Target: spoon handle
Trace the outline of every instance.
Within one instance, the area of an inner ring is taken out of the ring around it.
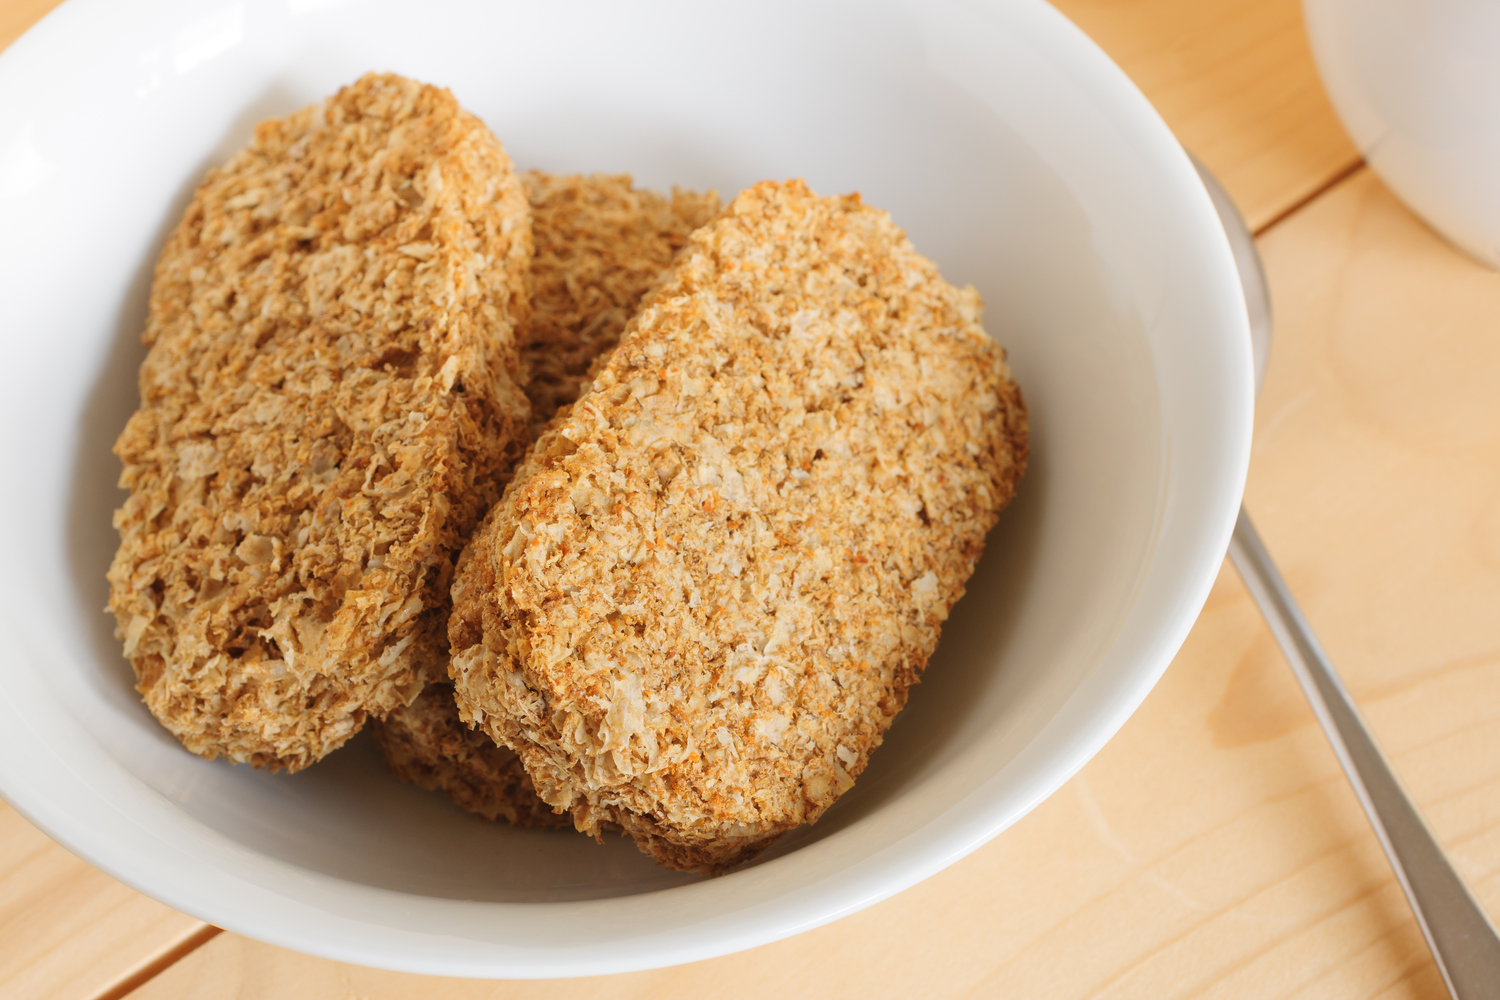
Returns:
[[[1230,558],[1264,616],[1307,697],[1365,811],[1407,897],[1451,995],[1458,1000],[1500,997],[1500,936],[1455,871],[1400,784],[1312,632],[1242,506],[1229,548]]]

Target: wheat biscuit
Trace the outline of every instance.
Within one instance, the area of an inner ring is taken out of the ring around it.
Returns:
[[[147,706],[192,751],[278,769],[299,770],[343,743],[369,718],[408,702],[446,667],[445,626],[453,557],[500,488],[500,476],[526,444],[529,405],[520,386],[515,328],[525,320],[531,235],[525,192],[498,141],[446,91],[390,75],[371,74],[317,106],[257,126],[252,144],[206,177],[157,261],[144,340],[151,348],[138,376],[142,403],[115,444],[130,497],[114,517],[122,541],[109,573],[112,610]]]
[[[700,193],[674,187],[670,198],[634,187],[630,175],[557,175],[532,170],[523,175],[532,214],[535,249],[532,265],[531,317],[521,336],[521,357],[529,378],[526,389],[532,405],[532,431],[537,434],[559,408],[575,401],[594,359],[612,351],[642,296],[659,277],[691,233],[719,213],[720,203],[716,192]]]
[[[543,800],[569,811],[585,833],[618,826],[670,867],[715,871],[745,860],[785,830],[817,819],[859,776],[936,646],[940,629],[981,554],[986,534],[1016,488],[1028,451],[1025,407],[1000,350],[981,329],[978,294],[946,284],[888,217],[853,197],[819,198],[797,181],[748,188],[718,219],[694,233],[585,394],[544,432],[460,558],[449,625],[456,699],[464,719],[517,751]]]
[[[547,828],[572,827],[570,815],[553,809],[536,796],[530,779],[513,751],[497,745],[489,736],[462,724],[449,682],[429,684],[414,702],[375,723],[376,734],[388,768],[396,777],[429,790],[443,790],[458,806],[490,820],[503,819],[516,826]]]
[[[539,430],[560,407],[573,402],[590,367],[600,355],[612,351],[630,315],[691,233],[720,211],[718,195],[674,189],[670,198],[634,188],[630,175],[556,175],[533,170],[523,175],[531,210],[534,244],[530,319],[518,333],[523,367],[531,372],[526,391],[532,403],[532,426]],[[571,819],[554,813],[537,798],[514,753],[460,724],[450,685],[435,685],[408,706],[398,707],[373,729],[393,775],[449,794],[458,805],[492,820],[500,816],[525,825],[571,824]]]

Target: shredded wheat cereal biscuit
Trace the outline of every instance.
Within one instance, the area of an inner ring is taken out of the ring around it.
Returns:
[[[536,796],[531,780],[514,752],[498,745],[488,736],[465,725],[460,719],[450,683],[429,684],[412,704],[392,712],[385,720],[375,723],[377,737],[389,769],[396,777],[429,790],[443,790],[458,806],[492,821],[502,818],[514,825],[541,828],[572,827],[570,815],[555,811]]]
[[[782,832],[818,818],[860,775],[937,644],[939,630],[977,563],[988,531],[1013,494],[1028,451],[1025,407],[998,347],[982,332],[978,294],[946,284],[886,215],[852,197],[819,198],[795,181],[755,185],[693,237],[631,324],[589,391],[548,427],[460,558],[450,628],[456,698],[463,718],[517,751],[544,801],[572,812],[577,828],[591,834],[617,824],[667,866],[716,872],[747,859]]]
[[[643,294],[653,285],[692,232],[717,215],[721,206],[716,192],[700,193],[674,188],[670,198],[633,187],[630,175],[555,175],[533,170],[523,175],[532,211],[535,252],[532,262],[531,318],[521,335],[521,358],[529,376],[526,390],[532,404],[532,431],[537,434],[561,406],[575,402],[593,361],[613,350]]]
[[[413,699],[425,681],[442,677],[452,558],[499,489],[499,477],[527,443],[528,404],[520,387],[515,327],[526,319],[526,270],[532,238],[524,190],[498,141],[445,90],[372,73],[320,105],[258,125],[251,145],[207,176],[157,262],[144,341],[152,347],[140,370],[141,404],[115,446],[131,496],[114,517],[122,542],[110,571],[111,608],[149,709],[192,751],[278,769],[299,770],[342,744],[365,722]]]
[[[633,187],[630,175],[562,176],[533,171],[523,175],[531,207],[535,253],[532,262],[531,320],[518,332],[523,366],[532,374],[526,389],[532,403],[532,427],[538,431],[561,406],[573,402],[594,360],[613,350],[630,315],[693,231],[720,211],[718,195],[674,189],[670,199]],[[446,791],[458,805],[492,820],[499,816],[527,825],[572,824],[538,800],[514,753],[460,724],[450,685],[438,685],[373,727],[392,774],[426,788]],[[548,824],[533,821],[543,813]]]

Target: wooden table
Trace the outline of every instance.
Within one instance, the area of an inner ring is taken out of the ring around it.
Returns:
[[[0,804],[0,993],[12,1000],[111,998],[454,998],[867,996],[1171,997],[1441,997],[1443,988],[1398,888],[1313,718],[1236,575],[1225,568],[1180,655],[1138,713],[1080,775],[1009,831],[945,872],[879,905],[794,939],[695,965],[596,980],[508,983],[433,979],[375,971],[302,956],[210,928],[132,892],[77,860]],[[1500,277],[1463,259],[1405,210],[1358,160],[1324,99],[1306,48],[1297,0],[1066,0],[1059,5],[1125,67],[1181,138],[1222,178],[1258,233],[1275,302],[1276,339],[1259,413],[1246,501],[1306,612],[1455,863],[1492,913],[1500,913]],[[0,46],[50,9],[54,0],[0,0]]]

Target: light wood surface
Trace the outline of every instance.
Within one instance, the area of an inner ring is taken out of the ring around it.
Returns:
[[[1302,698],[1237,578],[1226,568],[1183,651],[1141,710],[1080,776],[1009,831],[959,864],[885,903],[794,939],[710,962],[607,979],[498,984],[394,975],[304,957],[204,927],[96,873],[0,804],[0,995],[18,1000],[115,997],[142,981],[133,998],[439,998],[703,995],[1166,997],[1438,997],[1442,988],[1398,890]],[[1298,0],[1059,0],[1058,6],[1125,68],[1181,138],[1220,175],[1257,230],[1285,217],[1263,237],[1278,323],[1246,501],[1314,625],[1461,870],[1493,912],[1500,910],[1500,391],[1500,277],[1463,260],[1416,222],[1357,162],[1318,85],[1302,34]],[[0,0],[0,48],[52,7],[52,0]]]
[[[925,883],[838,923],[753,951],[684,967],[602,979],[502,984],[396,975],[319,960],[224,934],[143,987],[133,1000],[261,1000],[354,994],[366,1000],[698,996],[924,996],[1417,998],[1441,996],[1442,987],[1402,896],[1312,716],[1238,579],[1226,567],[1188,641],[1159,686],[1116,738],[1066,787],[994,842]],[[1270,232],[1262,241],[1279,321],[1246,500],[1314,625],[1460,870],[1492,912],[1500,912],[1500,561],[1500,321],[1500,277],[1460,258],[1412,217],[1363,170]]]
[[[99,997],[133,980],[200,934],[203,924],[131,890],[69,854],[0,801],[0,995],[10,1000],[32,1000]]]

